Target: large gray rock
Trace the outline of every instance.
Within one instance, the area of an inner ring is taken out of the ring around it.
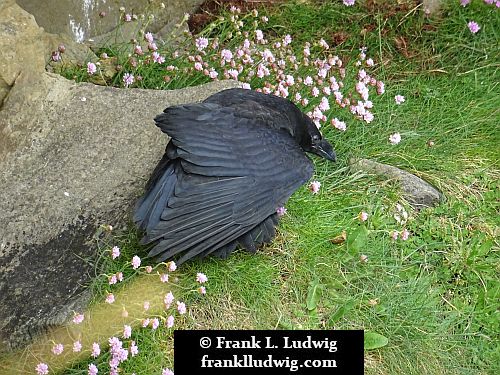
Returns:
[[[444,199],[443,194],[427,182],[416,176],[408,172],[392,166],[374,161],[365,159],[354,159],[350,161],[350,169],[354,172],[361,172],[371,174],[375,174],[385,178],[394,180],[399,183],[405,197],[413,207],[417,209],[434,206]]]
[[[78,302],[79,295],[92,276],[96,246],[91,240],[99,225],[123,223],[130,212],[130,207],[140,194],[147,178],[164,151],[167,139],[154,125],[153,118],[167,106],[201,100],[221,89],[235,86],[235,82],[223,81],[194,88],[172,91],[109,88],[87,84],[76,84],[46,72],[28,93],[29,87],[12,88],[0,114],[0,131],[11,147],[0,163],[0,341],[10,347],[16,347],[50,325],[63,323],[75,308],[86,301]]]
[[[222,89],[236,86],[237,82],[223,81],[187,89],[172,91],[109,88],[90,84],[78,84],[44,71],[46,50],[39,50],[30,58],[29,45],[24,49],[14,45],[3,44],[5,40],[29,42],[23,30],[34,38],[43,37],[32,17],[15,8],[1,6],[0,11],[0,76],[10,89],[0,110],[0,350],[17,348],[51,325],[61,324],[84,306],[88,298],[85,288],[95,273],[96,248],[93,236],[102,224],[119,225],[128,219],[131,207],[143,189],[145,182],[163,153],[168,138],[154,125],[153,118],[167,106],[198,101]]]
[[[83,62],[95,56],[87,46],[74,42],[68,35],[57,35],[47,33],[37,25],[33,16],[22,9],[12,0],[1,0],[0,5],[0,108],[10,89],[16,80],[28,83],[32,81],[37,81],[40,75],[45,72],[46,62],[50,60],[51,52],[56,50],[61,43],[67,47],[64,56],[65,63],[72,63]],[[0,143],[0,155],[3,147]]]
[[[17,0],[18,4],[30,13],[34,15],[39,25],[50,33],[57,34],[64,33],[72,36],[77,41],[85,41],[90,38],[104,42],[108,40],[112,43],[117,41],[122,42],[128,42],[131,37],[136,37],[138,30],[147,28],[147,31],[156,32],[166,25],[172,22],[172,27],[187,13],[191,12],[201,4],[204,0],[122,0],[118,1],[100,0]],[[136,21],[122,23],[118,30],[117,25],[123,16],[120,7],[124,8],[126,13],[138,16]],[[107,15],[103,17],[99,16],[103,11]]]

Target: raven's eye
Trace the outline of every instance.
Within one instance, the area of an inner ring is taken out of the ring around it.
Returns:
[[[312,137],[312,141],[316,141],[315,142],[320,140],[320,137],[317,135],[313,135]]]

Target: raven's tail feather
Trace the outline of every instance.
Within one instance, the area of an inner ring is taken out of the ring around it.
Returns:
[[[137,202],[133,219],[140,229],[148,232],[154,228],[159,223],[161,215],[166,205],[168,199],[172,193],[177,181],[176,168],[178,162],[170,160],[166,161],[162,159],[151,179],[148,183],[147,190],[143,197]]]

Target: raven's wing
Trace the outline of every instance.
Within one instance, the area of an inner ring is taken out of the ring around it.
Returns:
[[[167,151],[171,162],[165,173],[175,175],[165,189],[171,189],[163,203],[161,217],[156,226],[147,232],[142,243],[158,242],[148,255],[162,261],[181,253],[179,263],[196,256],[231,247],[237,239],[249,240],[257,236],[254,229],[265,230],[271,226],[274,231],[273,219],[277,208],[285,203],[294,191],[312,176],[313,165],[292,137],[286,131],[270,129],[254,118],[239,115],[237,108],[222,107],[211,103],[203,103],[168,108],[155,119],[159,127],[173,139]],[[252,234],[253,229],[253,236],[244,238],[246,233]]]

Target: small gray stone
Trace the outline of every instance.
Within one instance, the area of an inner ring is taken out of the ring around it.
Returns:
[[[374,161],[365,159],[352,159],[350,162],[350,169],[354,172],[363,172],[369,174],[375,174],[390,179],[398,181],[405,196],[412,206],[417,209],[434,206],[443,200],[444,198],[443,194],[427,182],[416,176],[408,172],[392,166]]]

